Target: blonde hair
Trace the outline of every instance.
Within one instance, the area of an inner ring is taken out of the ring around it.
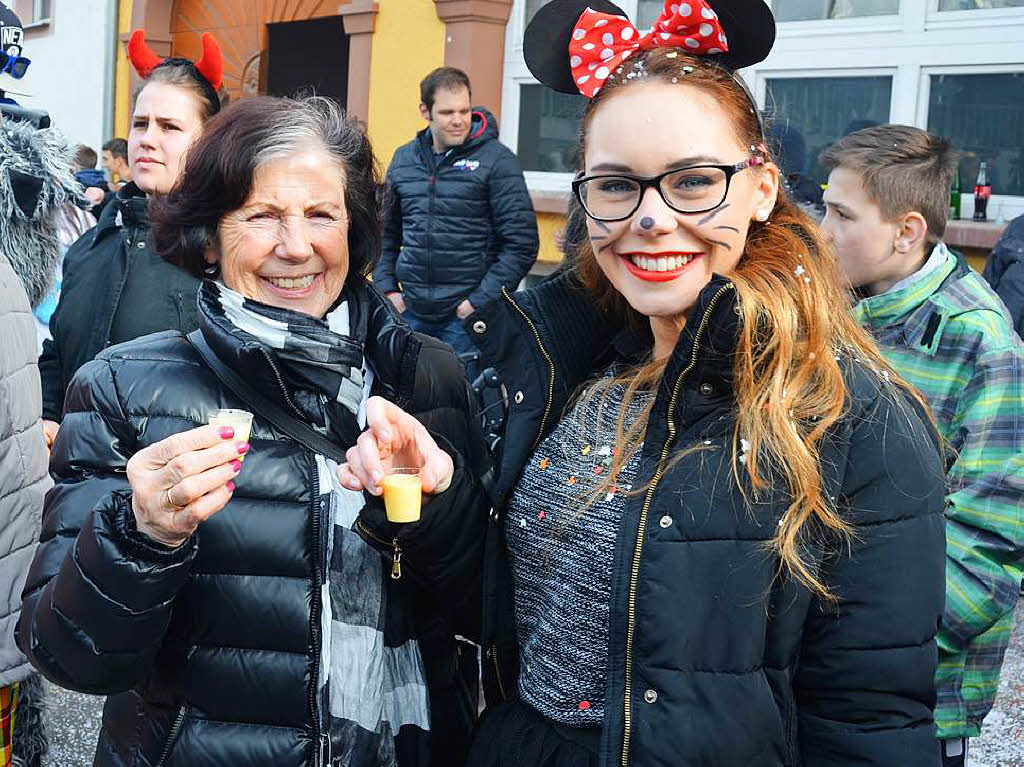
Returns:
[[[851,304],[834,259],[814,223],[781,190],[768,222],[750,224],[744,254],[729,277],[736,290],[740,324],[733,371],[737,416],[733,439],[732,474],[742,491],[741,473],[755,495],[768,489],[771,475],[783,477],[790,499],[771,545],[780,557],[780,568],[822,597],[833,598],[803,553],[822,533],[848,543],[851,531],[822,485],[819,453],[824,436],[846,412],[847,387],[839,359],[846,354],[885,372],[883,377],[911,391],[895,374],[870,337],[844,309]],[[738,140],[745,146],[764,143],[760,126],[746,94],[729,72],[713,64],[670,48],[639,53],[631,65],[613,74],[588,106],[581,125],[578,163],[582,165],[590,118],[613,93],[635,81],[682,82],[710,94],[731,117]],[[616,427],[617,448],[611,468],[593,498],[609,489],[642,442],[654,401],[648,404],[643,417],[626,424],[624,417],[630,401],[639,390],[655,386],[664,374],[667,359],[648,361],[622,375],[593,382],[581,397],[603,397],[616,385],[625,385],[625,398]],[[566,243],[580,279],[603,307],[639,328],[647,322],[608,281],[595,258],[578,205],[567,226]],[[702,447],[686,447],[671,459],[669,466]],[[745,451],[740,451],[741,439],[750,443]],[[632,78],[623,70],[643,73]]]

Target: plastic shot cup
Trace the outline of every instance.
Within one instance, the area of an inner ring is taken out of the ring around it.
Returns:
[[[383,495],[386,514],[389,521],[397,523],[417,522],[420,518],[422,498],[422,486],[418,468],[396,468],[388,471],[382,482]]]
[[[247,411],[234,409],[222,409],[215,412],[210,416],[209,424],[217,426],[228,426],[234,429],[234,439],[239,442],[248,442],[250,437],[253,414]],[[244,460],[245,456],[240,454],[239,460]]]

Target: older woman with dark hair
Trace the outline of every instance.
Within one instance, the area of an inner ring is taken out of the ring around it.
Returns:
[[[329,765],[414,767],[462,763],[476,692],[459,682],[456,632],[467,634],[479,611],[470,583],[478,571],[486,509],[466,456],[480,455],[467,385],[452,349],[408,330],[367,282],[380,242],[377,166],[364,132],[327,99],[254,98],[240,102],[215,118],[190,154],[179,185],[151,210],[158,248],[164,257],[201,277],[198,336],[169,331],[113,347],[82,368],[69,389],[65,420],[55,442],[51,467],[58,483],[47,499],[41,544],[26,584],[18,641],[34,665],[59,685],[108,696],[95,764],[209,767]],[[420,469],[424,506],[419,523],[387,523],[379,496],[382,475],[395,466]],[[344,452],[371,443],[381,462],[359,468],[377,479],[364,493],[353,490]],[[256,410],[250,438],[207,422],[220,408]]]

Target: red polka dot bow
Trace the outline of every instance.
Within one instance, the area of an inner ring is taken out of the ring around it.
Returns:
[[[625,18],[595,11],[589,8],[581,15],[574,29],[569,44],[570,66],[576,86],[583,95],[592,98],[600,89],[610,74],[639,49],[648,50],[661,46],[677,47],[694,54],[719,54],[728,51],[727,39],[717,15],[704,0],[689,0],[685,2],[670,0],[652,29],[642,34]]]

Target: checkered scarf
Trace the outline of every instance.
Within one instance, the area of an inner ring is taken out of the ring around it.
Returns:
[[[403,594],[390,580],[390,565],[353,530],[364,503],[364,496],[340,485],[335,461],[318,453],[316,460],[321,518],[330,521],[323,544],[328,576],[322,586],[320,693],[321,724],[328,737],[322,763],[334,767],[393,767],[398,764],[395,737],[402,726],[429,731],[429,707],[422,659]],[[218,283],[205,282],[199,299],[204,316],[213,323],[230,325],[231,334],[269,347],[295,404],[316,428],[341,446],[352,445],[365,426],[365,404],[372,382],[372,372],[362,356],[368,317],[367,295],[357,288],[345,291],[344,300],[321,320],[255,302]]]

